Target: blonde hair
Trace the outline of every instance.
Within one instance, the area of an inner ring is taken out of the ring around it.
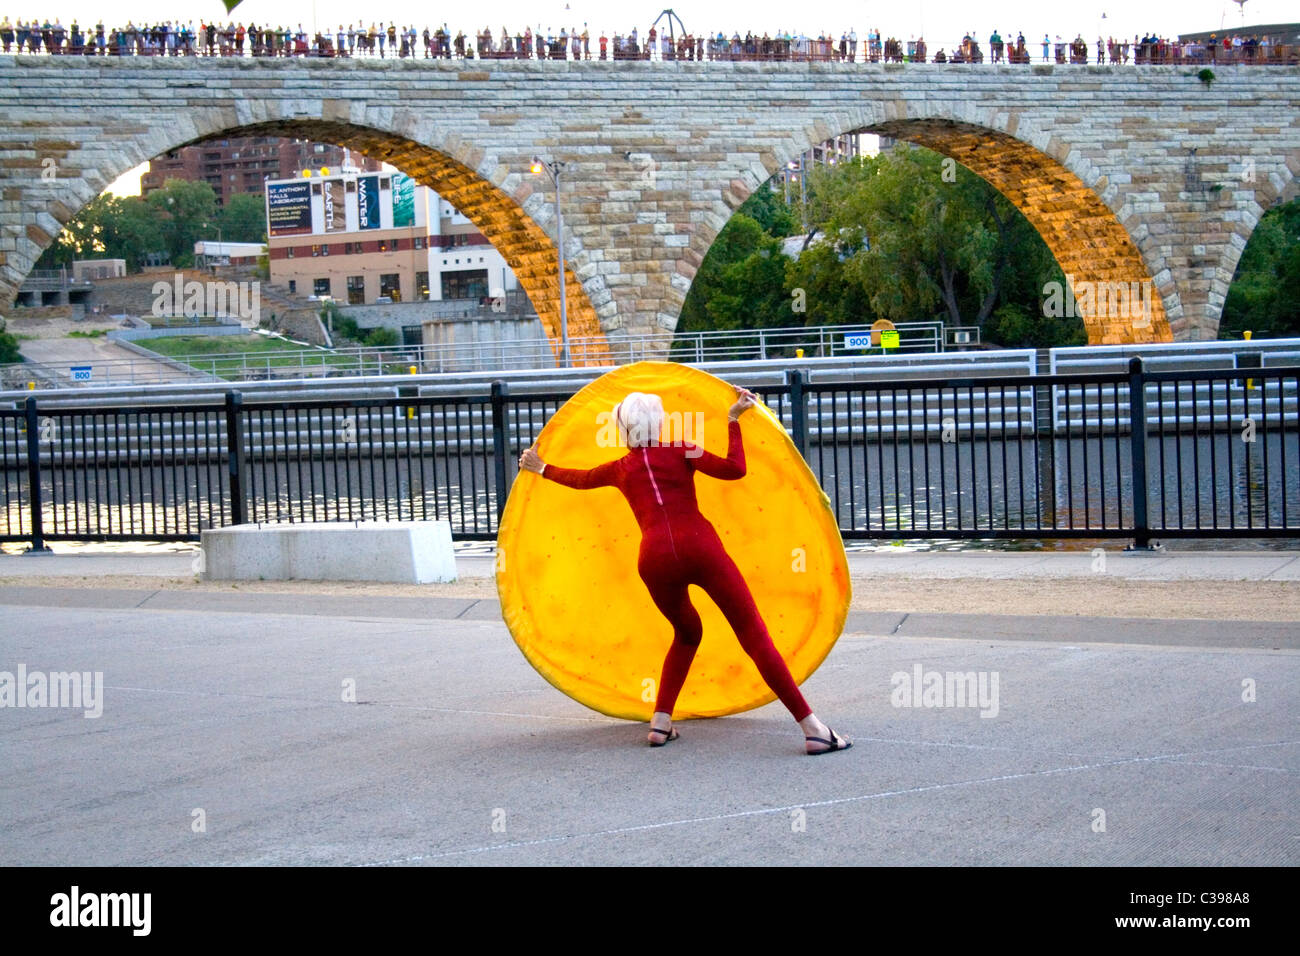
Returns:
[[[646,445],[658,444],[665,414],[661,397],[654,394],[634,392],[629,394],[614,407],[614,416],[622,442],[628,447],[640,447]]]

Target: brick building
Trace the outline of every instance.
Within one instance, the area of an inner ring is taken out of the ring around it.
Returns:
[[[244,193],[261,194],[266,181],[293,178],[302,170],[337,169],[346,165],[367,172],[378,172],[382,163],[341,147],[304,140],[269,137],[233,137],[213,140],[171,151],[153,160],[141,180],[141,193],[145,194],[163,187],[168,179],[208,182],[213,188],[219,208],[232,195]]]

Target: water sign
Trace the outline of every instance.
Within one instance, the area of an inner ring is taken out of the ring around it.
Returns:
[[[74,366],[69,368],[72,380],[76,382],[88,382],[92,380],[92,366]]]

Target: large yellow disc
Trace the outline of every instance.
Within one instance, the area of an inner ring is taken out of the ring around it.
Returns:
[[[664,657],[673,639],[672,627],[653,602],[636,569],[641,533],[623,493],[612,487],[574,490],[530,472],[520,471],[511,490],[499,528],[497,580],[504,620],[527,660],[554,686],[588,707],[611,716],[643,721],[651,717]],[[846,555],[829,501],[776,417],[761,404],[740,416],[748,474],[729,482],[696,473],[695,484],[700,511],[713,525],[747,583],[775,645],[800,684],[821,664],[841,632],[851,597]],[[727,453],[727,410],[736,397],[733,387],[704,371],[673,363],[642,362],[614,369],[583,388],[555,413],[537,438],[537,452],[549,465],[586,470],[628,453],[611,440],[610,411],[631,391],[661,395],[666,413],[663,442],[683,437],[722,457]],[[688,591],[703,623],[703,639],[677,703],[675,718],[713,717],[746,711],[775,699],[714,602],[697,586]]]

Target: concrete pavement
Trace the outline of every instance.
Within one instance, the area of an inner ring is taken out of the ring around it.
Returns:
[[[919,550],[849,545],[847,556],[851,574],[918,579],[971,578],[1003,579],[1015,577],[1083,578],[1097,575],[1097,555],[1090,549],[1066,551]],[[1120,542],[1104,546],[1107,575],[1133,580],[1189,580],[1300,581],[1300,551],[1176,551],[1126,552]],[[53,554],[22,554],[25,544],[11,543],[4,546],[8,553],[0,553],[0,577],[59,575],[155,575],[163,577],[189,574],[197,552],[197,544],[157,544],[146,546],[52,544]],[[495,554],[491,543],[469,542],[456,544],[458,572],[465,577],[492,577]]]
[[[471,598],[217,592],[102,586],[86,569],[174,576],[193,555],[0,557],[0,578],[14,578],[19,565],[81,578],[65,587],[9,584],[0,589],[0,670],[103,672],[102,717],[71,708],[0,708],[0,786],[0,862],[11,864],[752,864],[1296,864],[1300,738],[1295,729],[1300,623],[1214,622],[857,612],[827,661],[803,686],[810,701],[836,730],[856,740],[852,750],[814,760],[802,755],[798,731],[778,703],[725,719],[680,723],[682,738],[662,750],[644,746],[644,726],[606,718],[570,701],[533,672],[511,640],[492,601]],[[931,673],[976,673],[986,693],[979,707],[948,694],[904,700]],[[941,555],[915,561],[906,574],[949,574],[955,561],[993,573],[1026,556]],[[1294,571],[1294,555],[1271,555],[1239,567],[1219,570],[1269,580]],[[1133,573],[1208,574],[1214,560],[1203,558],[1180,564],[1133,563]],[[487,556],[463,560],[462,574],[491,572]],[[1040,555],[1046,562],[1083,561],[1084,555]]]

